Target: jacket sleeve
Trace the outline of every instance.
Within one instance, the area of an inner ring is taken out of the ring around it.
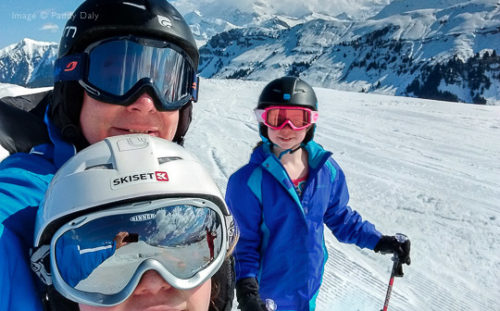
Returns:
[[[0,231],[2,235],[0,242],[0,311],[21,310],[43,310],[41,298],[34,275],[31,270],[29,261],[26,255],[26,250],[22,247],[22,243],[18,236],[14,234],[7,228],[0,224]]]
[[[35,216],[39,205],[44,196],[49,183],[56,169],[52,163],[37,155],[21,153],[16,153],[3,160],[0,164],[0,221],[4,226],[9,228],[12,232],[20,237],[24,247],[28,248],[33,245],[33,235]],[[2,232],[0,232],[0,240],[2,237]]]
[[[0,287],[2,294],[0,301],[0,310],[41,310],[41,305],[34,279],[30,269],[28,250],[33,244],[33,234],[36,211],[52,177],[52,173],[55,169],[52,164],[38,156],[21,153],[16,153],[4,159],[0,164]]]
[[[372,223],[363,220],[360,214],[348,207],[349,195],[344,173],[334,160],[330,159],[332,166],[332,172],[335,176],[332,186],[332,191],[330,196],[329,205],[324,217],[324,222],[330,229],[336,238],[341,242],[355,244],[362,248],[374,249],[382,234],[378,231]]]
[[[58,241],[56,249],[56,255],[58,260],[60,273],[63,278],[69,285],[74,287],[81,281],[87,279],[97,267],[114,254],[116,247],[115,242],[106,241],[102,241],[102,243],[97,243],[91,247],[83,249],[76,245],[71,238],[63,237]]]
[[[236,280],[249,277],[257,277],[260,264],[260,248],[262,237],[260,226],[262,222],[262,210],[261,205],[258,199],[248,186],[248,181],[251,171],[247,166],[232,175],[229,179],[225,198],[228,206],[240,231],[240,237],[234,251]]]

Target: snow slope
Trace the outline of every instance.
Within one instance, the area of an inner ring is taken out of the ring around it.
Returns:
[[[413,264],[405,268],[406,276],[396,280],[389,310],[500,310],[496,297],[500,291],[500,248],[500,160],[500,107],[478,106],[400,97],[353,93],[316,88],[319,98],[320,117],[315,140],[334,153],[334,157],[344,169],[351,194],[351,205],[386,234],[406,233],[412,240]],[[228,80],[202,80],[200,98],[194,109],[194,120],[186,141],[186,147],[194,151],[209,166],[219,185],[224,189],[229,175],[246,162],[253,147],[259,139],[257,126],[252,113],[260,91],[266,83]],[[330,253],[317,310],[378,310],[382,307],[392,264],[389,256],[383,256],[339,242],[328,232],[326,243]]]
[[[385,234],[406,233],[412,241],[412,265],[405,267],[405,277],[396,279],[389,308],[390,311],[435,310],[500,310],[497,298],[500,291],[500,160],[500,107],[461,104],[400,97],[355,93],[316,88],[319,99],[320,117],[315,137],[318,142],[331,151],[345,172],[351,195],[351,206],[372,222]],[[264,82],[201,79],[200,101],[195,104],[194,117],[185,145],[205,163],[223,191],[231,173],[248,161],[251,150],[259,139],[257,126],[252,111]],[[324,280],[318,300],[318,311],[340,310],[344,311],[367,310],[378,310],[382,308],[392,263],[389,256],[384,256],[352,246],[338,243],[332,234],[327,233],[326,243],[330,256],[326,266]],[[10,89],[0,87],[0,97]]]
[[[21,94],[30,94],[40,92],[51,89],[53,87],[35,88],[26,88],[18,85],[6,83],[0,83],[0,99],[1,97],[10,96],[15,96]]]

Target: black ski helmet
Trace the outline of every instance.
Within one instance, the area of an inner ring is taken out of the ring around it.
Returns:
[[[284,76],[270,82],[265,86],[260,95],[258,101],[257,109],[264,109],[271,106],[291,106],[306,107],[316,112],[318,103],[316,95],[312,87],[303,80],[297,77],[289,76]],[[314,124],[309,128],[303,143],[306,143],[313,139],[315,129],[316,125]],[[268,139],[267,128],[264,124],[260,124],[259,129],[260,135]]]
[[[165,0],[132,0],[128,1],[114,0],[87,0],[78,7],[67,22],[63,32],[59,46],[58,58],[84,51],[86,47],[95,42],[109,37],[131,35],[139,36],[171,42],[182,48],[191,59],[195,71],[197,71],[199,59],[199,52],[191,30],[182,16],[174,7]],[[86,147],[88,143],[81,132],[79,121],[83,98],[83,88],[75,81],[55,81],[53,99],[50,109],[50,117],[61,130],[63,137],[76,145],[79,150]],[[183,144],[183,138],[187,131],[191,121],[192,101],[180,108],[179,124],[173,141]]]

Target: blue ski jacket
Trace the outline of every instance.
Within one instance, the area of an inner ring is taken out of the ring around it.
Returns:
[[[115,253],[116,247],[116,242],[112,240],[110,241],[93,241],[93,245],[79,245],[75,243],[72,237],[64,235],[57,241],[56,256],[60,265],[59,270],[63,279],[71,286],[75,287],[80,282],[90,276],[93,271],[107,259]]]
[[[279,160],[272,152],[268,142],[254,150],[249,163],[238,170],[229,179],[226,194],[226,200],[240,231],[240,238],[234,251],[236,275],[236,280],[255,276],[259,283],[261,299],[273,299],[279,310],[314,310],[316,298],[321,284],[324,266],[328,256],[324,240],[324,224],[328,227],[340,242],[355,244],[362,248],[374,249],[381,236],[372,223],[363,220],[359,214],[348,206],[349,196],[344,174],[329,152],[311,140],[305,147],[308,154],[309,174],[302,196],[299,198],[292,182]]]
[[[45,120],[52,143],[40,145],[33,148],[30,153],[14,153],[0,162],[0,293],[0,311],[25,310],[42,310],[40,291],[42,287],[30,269],[30,261],[29,250],[33,245],[35,219],[38,207],[44,196],[52,177],[60,166],[76,153],[74,146],[66,142],[59,136],[59,132],[49,120],[46,113]]]

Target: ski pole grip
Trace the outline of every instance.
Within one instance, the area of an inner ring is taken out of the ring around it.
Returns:
[[[401,277],[404,275],[403,270],[403,264],[396,253],[394,253],[394,255],[392,258],[393,262],[392,275],[396,277]]]

